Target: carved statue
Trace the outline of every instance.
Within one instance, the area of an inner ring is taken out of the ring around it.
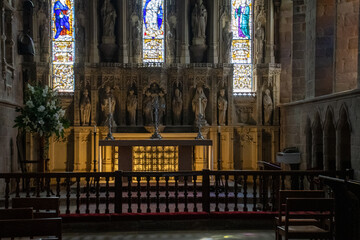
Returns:
[[[137,104],[137,102],[138,104],[136,95],[134,95],[134,90],[132,89],[130,89],[129,94],[127,98],[127,108],[129,119],[130,125],[136,125],[136,116]]]
[[[117,16],[115,9],[111,3],[110,0],[104,0],[104,2],[101,9],[101,14],[103,22],[103,36],[112,37],[114,36],[114,30],[115,20]]]
[[[141,45],[141,30],[140,21],[138,20],[137,19],[134,23],[132,31],[133,56],[135,59],[139,59],[141,54],[140,55]]]
[[[175,95],[173,99],[172,104],[173,117],[174,125],[180,125],[181,123],[181,116],[183,104],[182,95],[179,89],[177,88],[176,87],[174,95],[175,93]]]
[[[146,91],[143,103],[144,121],[145,125],[151,125],[153,121],[152,106],[152,100],[151,93],[150,91]]]
[[[255,34],[256,42],[257,46],[256,49],[256,53],[257,63],[261,63],[263,62],[264,54],[264,47],[265,35],[264,28],[261,23],[262,22],[258,22]]]
[[[105,120],[103,121],[103,125],[108,125],[109,121],[109,115],[111,114],[113,115],[114,113],[116,102],[111,90],[110,86],[106,86],[105,91],[101,105],[102,113],[103,111],[103,116]],[[113,127],[116,126],[115,122],[112,117],[112,125]]]
[[[207,97],[206,97],[202,87],[198,86],[200,87],[197,87],[195,95],[192,101],[192,109],[195,114],[195,117],[197,121],[200,113],[201,114],[203,115],[203,119],[205,119],[205,112],[207,104]]]
[[[194,38],[205,38],[205,34],[207,22],[207,11],[204,5],[202,0],[197,0],[197,1],[194,8],[192,12],[192,17],[191,22],[192,30]]]
[[[271,123],[272,114],[273,110],[273,103],[272,99],[270,95],[270,90],[268,89],[266,89],[264,93],[265,93],[263,97],[263,101],[264,123],[266,125],[270,125]]]
[[[159,123],[162,124],[164,123],[164,118],[166,107],[166,102],[163,91],[160,91],[159,94]]]
[[[218,119],[219,125],[225,125],[226,121],[226,115],[228,104],[228,103],[225,97],[225,89],[221,89],[220,92],[220,94],[218,98],[218,107],[219,117]]]
[[[172,62],[174,58],[175,52],[175,28],[170,28],[169,24],[168,25],[168,29],[170,30],[166,31],[166,43],[167,49],[166,47],[167,53],[167,57],[169,60],[169,62]]]
[[[80,106],[81,124],[82,126],[86,126],[89,125],[90,120],[91,106],[91,102],[89,96],[88,90],[86,88],[83,92],[83,94],[82,98],[80,102]]]
[[[222,35],[224,47],[223,57],[223,61],[224,63],[228,63],[230,62],[229,60],[231,47],[233,36],[233,32],[232,34],[230,22],[226,22],[226,23],[223,29]]]

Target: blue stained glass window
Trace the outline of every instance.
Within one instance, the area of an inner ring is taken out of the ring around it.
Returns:
[[[164,4],[164,0],[143,0],[143,58],[143,62],[151,62],[160,63],[164,62]]]
[[[53,88],[63,92],[70,92],[74,91],[74,62],[75,58],[74,13],[74,0],[51,0],[52,4],[52,25],[51,29],[52,35],[52,80]]]
[[[253,80],[252,79],[252,20],[252,9],[253,5],[252,0],[232,0],[232,19],[231,23],[233,35],[231,50],[231,61],[234,65],[233,80],[233,90],[236,94],[236,92],[248,92],[252,91]]]

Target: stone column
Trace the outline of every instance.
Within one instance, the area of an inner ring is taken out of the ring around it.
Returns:
[[[185,64],[190,63],[189,42],[190,21],[189,23],[190,15],[190,7],[189,0],[181,0],[183,1],[179,1],[179,18],[183,20],[179,21],[178,22],[178,31],[180,36],[180,63]]]
[[[89,32],[90,46],[89,61],[92,63],[98,63],[99,61],[98,38],[98,11],[98,5],[97,0],[90,0],[90,4],[89,2],[90,7],[89,14],[91,17],[89,23]]]
[[[267,35],[268,43],[269,44],[266,44],[266,56],[265,62],[268,63],[275,63],[274,46],[274,34],[275,36],[274,29],[274,11],[273,0],[268,0],[268,15],[267,13],[268,19],[268,24],[267,22],[268,31],[265,31],[269,34]]]
[[[127,42],[128,34],[127,34],[129,30],[127,26],[128,26],[128,16],[127,8],[128,10],[127,0],[117,0],[117,9],[118,15],[117,19],[118,23],[118,30],[117,28],[118,34],[118,44],[119,48],[118,61],[121,63],[128,63],[129,58],[128,53],[128,46]]]
[[[219,4],[219,0],[211,0],[213,1],[208,1],[209,15],[209,19],[208,24],[209,28],[208,34],[209,40],[208,59],[207,63],[217,63],[219,62],[218,53],[219,33],[220,31],[218,22],[219,18],[219,13],[218,9],[220,8]]]

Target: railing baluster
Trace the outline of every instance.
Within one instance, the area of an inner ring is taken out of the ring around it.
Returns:
[[[189,196],[188,189],[189,191],[188,186],[188,177],[186,174],[184,177],[184,212],[188,212],[188,194]]]
[[[195,212],[199,211],[197,209],[197,175],[193,175],[193,196],[194,206],[193,211]]]
[[[160,212],[160,206],[159,208],[160,203],[160,199],[159,184],[159,176],[156,176],[156,211],[157,213]]]
[[[234,211],[238,211],[238,176],[236,173],[234,176]]]
[[[267,207],[268,203],[268,183],[269,179],[267,175],[262,175],[262,194],[261,192],[262,196],[261,195],[262,203],[262,211],[266,211],[268,206]]]
[[[16,197],[20,197],[19,191],[20,193],[20,179],[18,176],[16,179]]]
[[[50,197],[51,190],[50,187],[50,177],[46,177],[45,179],[46,185],[45,183],[46,187],[46,193],[47,191],[46,197]]]
[[[314,190],[315,189],[314,182],[314,176],[309,176],[310,180],[310,190]]]
[[[128,213],[132,213],[132,209],[131,205],[132,201],[132,184],[131,186],[132,177],[130,176],[129,175],[127,179],[128,183]]]
[[[247,202],[247,175],[244,175],[244,183],[243,190],[244,188],[243,192],[244,198],[243,200],[244,204],[243,211],[246,212],[248,211]]]
[[[66,214],[70,214],[70,177],[66,177]]]
[[[95,213],[100,213],[99,207],[100,201],[100,180],[99,176],[95,176],[97,177],[94,177],[94,185],[96,182],[95,196],[96,198],[95,203],[96,201],[96,206]]]
[[[108,214],[109,212],[109,194],[110,196],[109,191],[109,176],[106,176],[105,179],[106,181],[105,192],[106,190],[105,195],[105,213]],[[122,204],[121,202],[120,204]]]
[[[76,177],[76,214],[80,214],[80,177]]]
[[[178,203],[178,199],[179,201],[178,197],[179,193],[178,195],[178,183],[179,177],[177,176],[175,176],[175,195],[174,193],[175,197],[175,212],[179,212]]]
[[[10,179],[11,178],[7,177],[5,179],[6,186],[5,184],[5,209],[8,209],[9,207],[10,189],[9,187]]]
[[[165,211],[168,212],[169,212],[169,176],[165,176],[165,200],[166,206]]]
[[[151,207],[150,209],[151,200],[150,185],[150,176],[146,176],[147,188],[146,186],[147,191],[146,195],[147,201],[147,213],[151,213]]]
[[[228,193],[229,195],[228,190],[229,187],[228,184],[229,175],[227,174],[225,174],[225,190],[224,188],[225,192],[225,212],[229,211],[228,202]]]
[[[282,174],[281,177],[281,190],[285,190],[285,181],[286,175]]]
[[[272,175],[271,179],[272,181],[271,194],[271,198],[272,206],[271,211],[275,211],[276,209],[276,194],[277,192],[275,188],[276,188],[276,182],[277,178],[276,175]]]
[[[40,197],[40,177],[38,176],[36,176],[36,197]]]
[[[60,197],[60,179],[58,176],[56,179],[56,197]]]
[[[137,209],[137,213],[141,213],[142,212],[141,209],[141,183],[140,185],[141,177],[139,176],[137,176],[137,206],[138,204]]]
[[[304,190],[304,175],[301,175],[300,178],[300,190]]]
[[[88,214],[90,213],[89,206],[90,190],[90,177],[88,176],[86,176],[86,213]]]
[[[257,182],[256,184],[257,179],[257,175],[255,173],[253,176],[253,211],[257,211],[257,206],[256,208],[257,200]]]
[[[220,175],[217,173],[216,172],[215,179],[215,211],[218,212],[219,212],[219,191]]]

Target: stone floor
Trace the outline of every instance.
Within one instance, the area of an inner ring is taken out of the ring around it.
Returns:
[[[164,239],[185,240],[217,240],[222,239],[233,240],[237,239],[244,240],[274,240],[275,238],[274,231],[270,230],[232,230],[224,231],[226,230],[206,231],[205,230],[199,231],[161,231],[119,232],[109,232],[83,233],[85,232],[75,233],[73,232],[69,233],[63,232],[63,239],[66,240],[110,240],[120,239],[127,240],[160,240]]]

